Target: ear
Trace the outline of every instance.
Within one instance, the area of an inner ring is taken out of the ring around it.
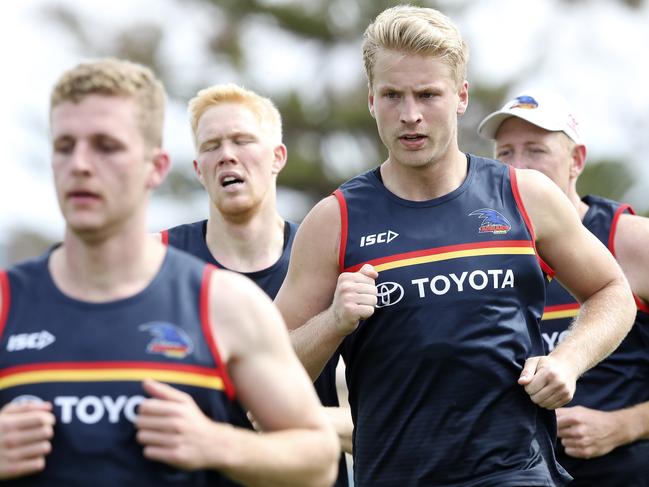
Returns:
[[[271,173],[274,175],[278,175],[280,171],[284,168],[287,160],[287,147],[283,144],[279,144],[274,148],[273,152],[274,156],[273,163],[271,169]]]
[[[368,105],[369,111],[372,117],[375,118],[374,101],[374,96],[373,91],[371,86],[369,86],[368,89]]]
[[[160,186],[165,179],[171,168],[171,161],[168,152],[160,148],[154,148],[152,156],[152,168],[148,183],[148,188],[154,189]]]
[[[457,109],[457,115],[461,115],[465,113],[467,109],[469,100],[469,88],[468,81],[464,80],[458,92],[459,103]]]
[[[587,153],[585,145],[581,144],[575,144],[571,151],[571,158],[570,175],[571,179],[577,179],[584,169],[586,160],[586,153]]]
[[[191,162],[193,162],[193,168],[196,176],[200,183],[204,186],[205,186],[204,180],[200,166],[197,160],[195,159]]]

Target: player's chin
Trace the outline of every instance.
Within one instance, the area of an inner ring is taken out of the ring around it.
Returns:
[[[91,238],[104,228],[105,224],[100,218],[76,218],[73,216],[66,219],[66,223],[69,230],[78,237],[86,239]]]

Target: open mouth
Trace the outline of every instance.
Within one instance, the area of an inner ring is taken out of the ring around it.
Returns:
[[[222,179],[221,183],[223,187],[226,187],[238,184],[242,184],[243,180],[238,178],[234,176],[227,176]]]

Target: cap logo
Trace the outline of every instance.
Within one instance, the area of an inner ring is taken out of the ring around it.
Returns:
[[[569,127],[576,132],[577,132],[578,123],[576,119],[574,118],[572,114],[568,114],[568,118],[567,123],[568,127]]]
[[[533,97],[529,96],[520,96],[515,99],[509,109],[517,108],[526,109],[533,109],[538,107],[538,103]]]

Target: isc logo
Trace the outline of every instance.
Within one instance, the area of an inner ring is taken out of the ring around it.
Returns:
[[[389,231],[376,234],[371,234],[361,237],[360,247],[368,246],[376,244],[389,243],[400,235],[394,231],[388,230]]]
[[[6,349],[10,352],[28,349],[37,350],[41,350],[55,341],[55,337],[44,329],[43,331],[34,333],[26,333],[11,335],[8,340]]]

